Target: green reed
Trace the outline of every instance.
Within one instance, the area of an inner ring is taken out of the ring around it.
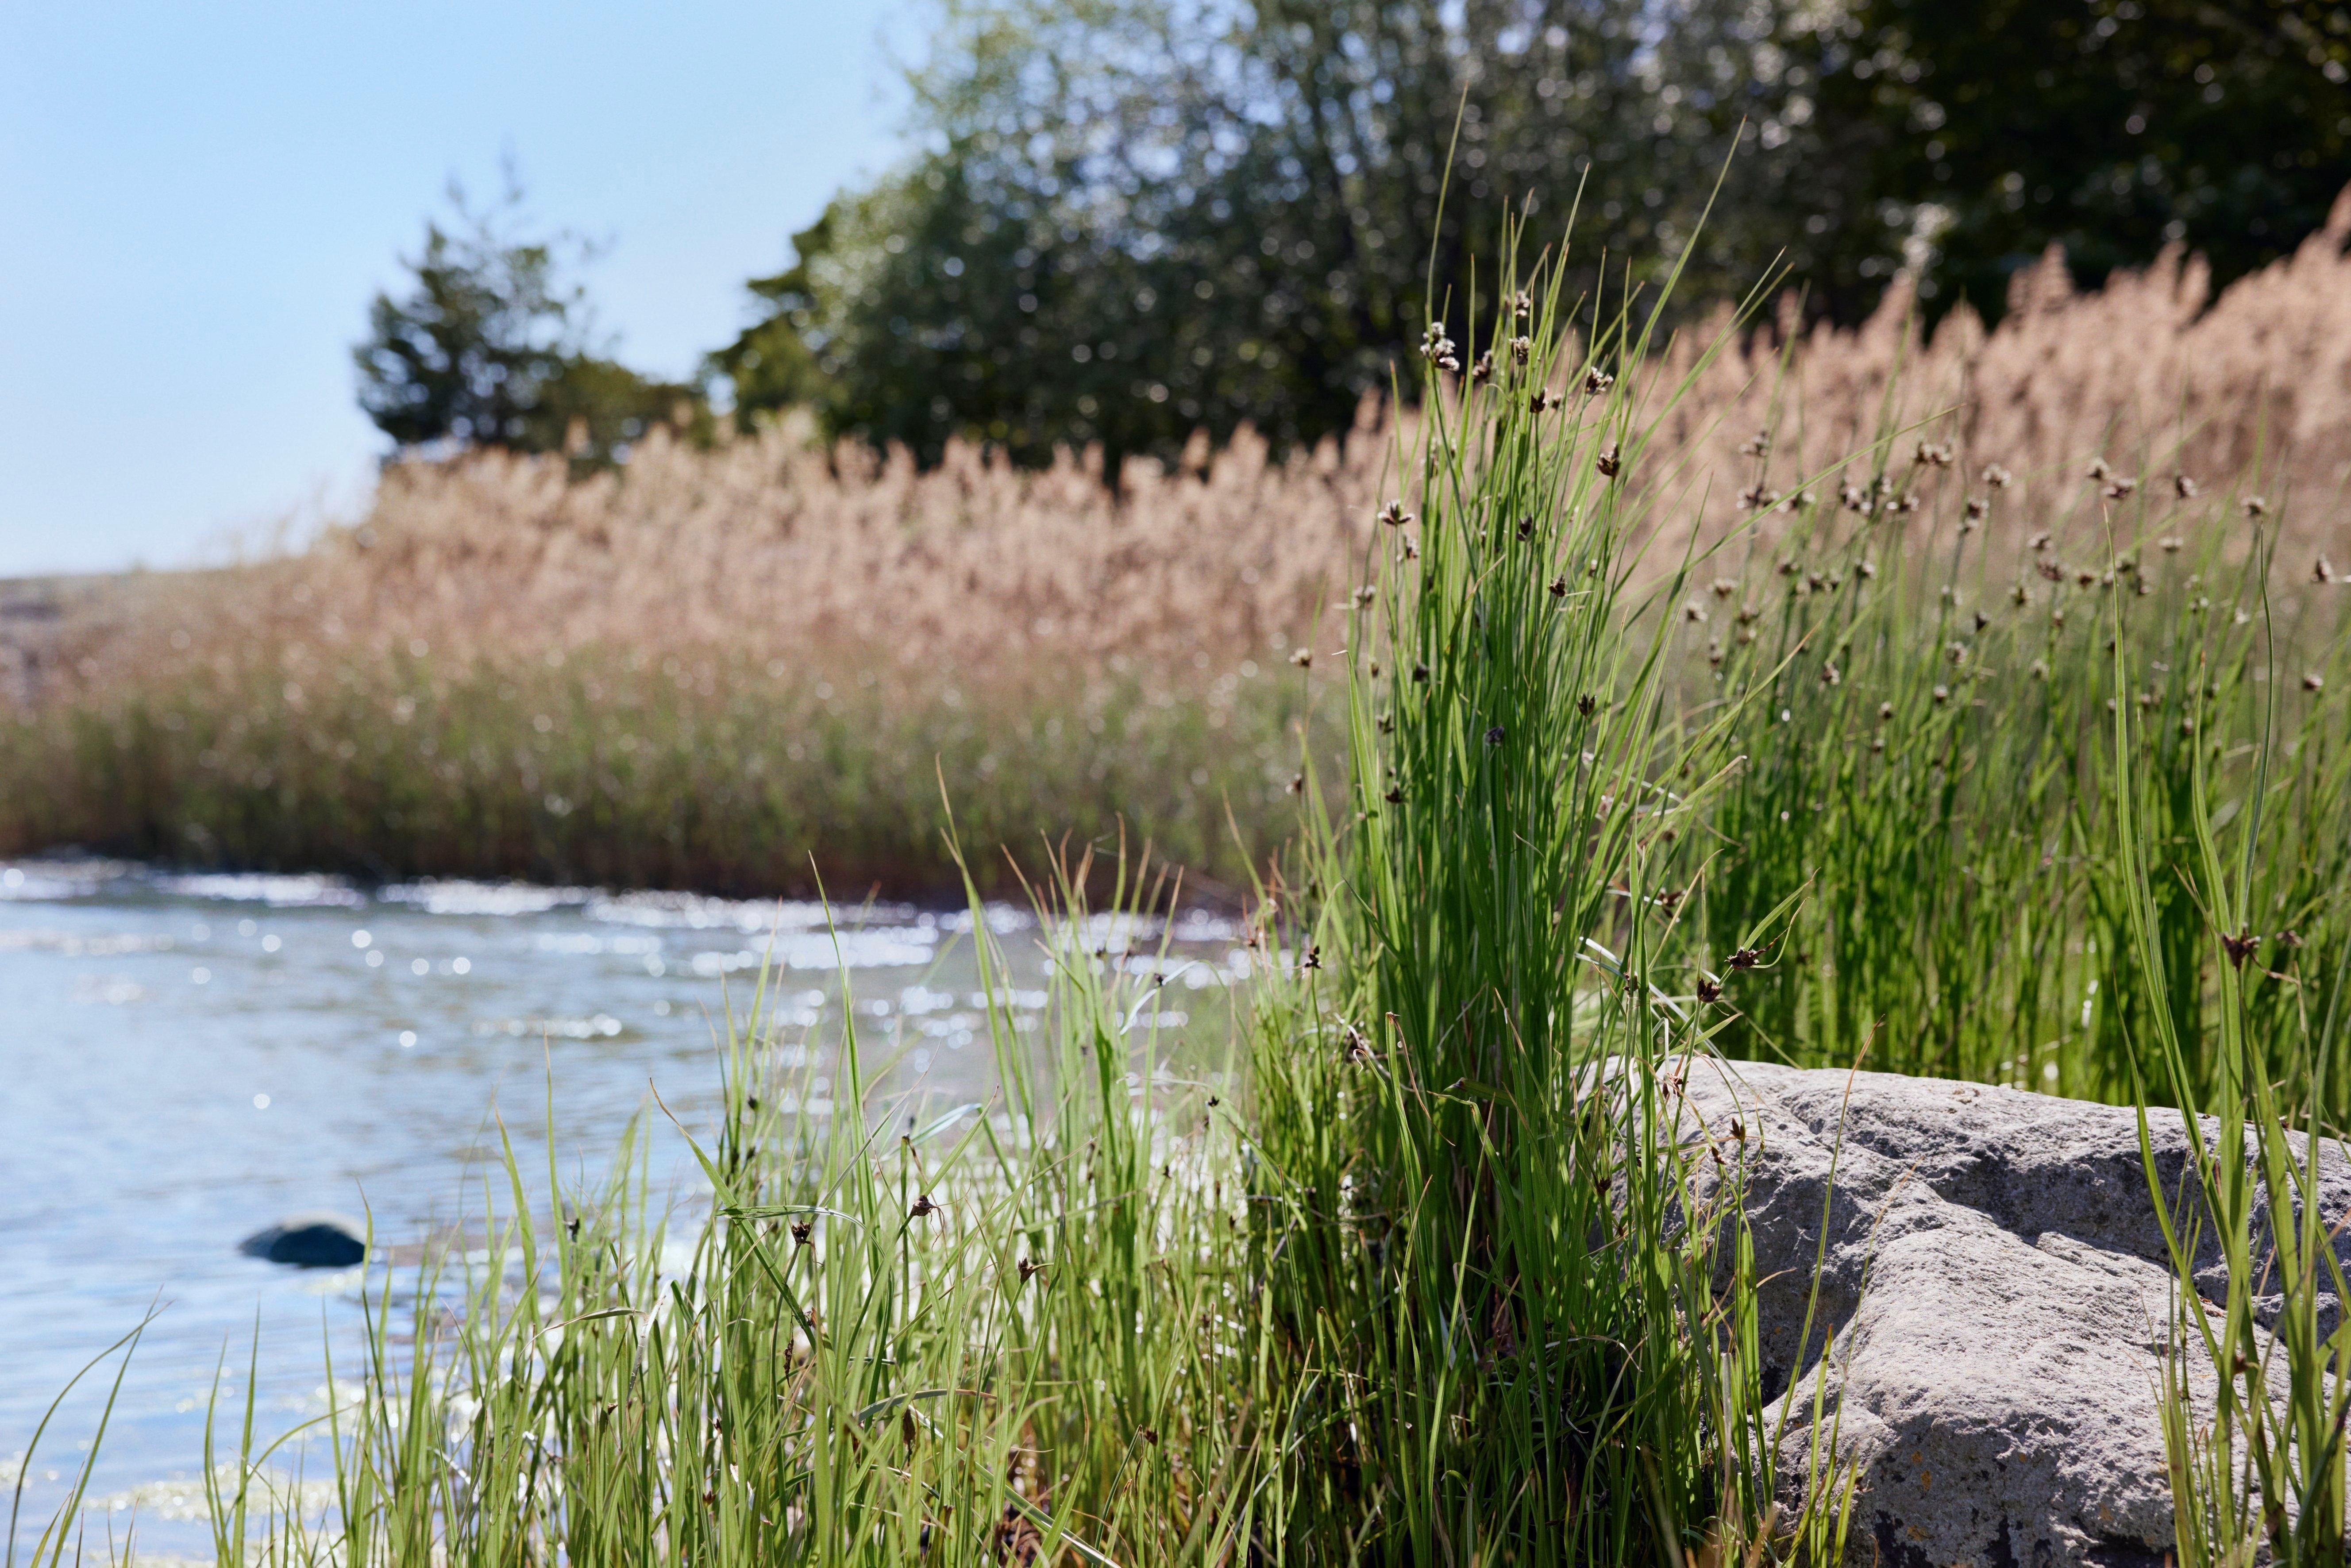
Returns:
[[[1295,820],[1291,786],[1312,678],[1273,653],[1227,672],[1146,670],[1122,661],[1040,692],[992,682],[987,672],[883,681],[876,666],[796,669],[716,651],[699,658],[587,650],[554,659],[451,664],[435,658],[361,654],[290,682],[282,669],[183,674],[100,703],[49,705],[0,721],[0,852],[67,844],[186,863],[340,871],[368,879],[443,874],[757,894],[807,893],[820,873],[838,888],[949,894],[960,875],[941,838],[937,782],[944,775],[965,807],[964,838],[990,889],[1011,885],[997,846],[1031,860],[1044,840],[1112,841],[1122,826],[1175,861],[1237,885]],[[1335,756],[1336,737],[1318,733],[1312,748]]]
[[[1714,1016],[1661,989],[1678,915],[1656,873],[1720,780],[1690,776],[1715,731],[1662,725],[1669,644],[1629,584],[1654,487],[1626,488],[1679,389],[1644,385],[1645,339],[1620,316],[1573,351],[1554,278],[1504,271],[1488,349],[1458,400],[1435,398],[1424,445],[1398,461],[1409,481],[1351,629],[1349,807],[1269,894],[1262,940],[1291,955],[1284,977],[1261,986],[1256,1039],[1258,1242],[1272,1340],[1301,1369],[1293,1426],[1308,1459],[1277,1477],[1268,1505],[1305,1561],[1719,1563],[1824,1560],[1839,1552],[1838,1478],[1782,1487],[1752,1333],[1752,1261],[1734,1190],[1700,1201],[1691,1178],[1699,1150],[1677,1144],[1669,1061],[1707,1049]],[[1471,361],[1480,344],[1455,350],[1437,329],[1426,352]],[[1669,571],[1649,597],[1677,593],[1685,570]]]
[[[2185,824],[2193,842],[2179,878],[2205,916],[2201,940],[2185,956],[2210,965],[2217,995],[2213,1008],[2176,980],[2179,942],[2169,939],[2141,823],[2166,811],[2168,784],[2137,739],[2131,707],[2118,706],[2113,721],[2116,753],[2132,760],[2114,779],[2115,847],[2137,965],[2148,988],[2137,1039],[2179,1113],[2187,1155],[2168,1182],[2153,1131],[2170,1117],[2140,1108],[2142,1157],[2175,1272],[2161,1394],[2179,1559],[2183,1568],[2234,1568],[2263,1561],[2287,1568],[2343,1563],[2347,1544],[2346,1426],[2351,1426],[2351,1329],[2342,1322],[2342,1302],[2351,1299],[2339,1238],[2344,1223],[2323,1213],[2322,1176],[2342,1178],[2346,1155],[2334,1108],[2343,1027],[2341,973],[2299,986],[2283,1009],[2256,1005],[2263,977],[2249,933],[2262,880],[2256,859],[2267,843],[2257,824],[2239,834],[2234,856],[2223,850],[2212,786],[2219,769],[2190,759]],[[2260,811],[2268,745],[2253,755],[2253,811]],[[2116,683],[2128,684],[2128,657],[2117,647]],[[2210,1283],[2210,1262],[2225,1273],[2217,1288]]]
[[[2181,866],[2193,857],[2197,780],[2215,793],[2212,826],[2250,867],[2238,935],[2256,939],[2242,998],[2246,1037],[2273,1076],[2296,1071],[2296,1009],[2330,1005],[2347,932],[2332,894],[2351,872],[2351,807],[2341,683],[2346,656],[2324,586],[2303,584],[2290,622],[2270,617],[2267,527],[2225,490],[2182,506],[2154,463],[2123,502],[2095,495],[2095,513],[2035,549],[2044,525],[1991,512],[1998,558],[1963,507],[1998,491],[1938,471],[1935,444],[1886,440],[1859,514],[1825,497],[1802,509],[1778,549],[1756,550],[1673,612],[1683,653],[1682,723],[1702,723],[1732,701],[1745,712],[1708,761],[1732,772],[1709,815],[1705,875],[1688,862],[1707,974],[1725,974],[1755,911],[1799,889],[1806,895],[1784,939],[1729,981],[1741,1016],[1723,1049],[1809,1063],[1844,1063],[1867,1046],[1872,1065],[2127,1103],[2137,1086],[2170,1093],[2168,1082],[2135,1075],[2134,1049],[2156,1007],[2168,1008],[2199,1094],[2214,1091],[2223,1010],[2205,907]],[[2167,959],[2161,996],[2138,963],[2113,810],[2116,778],[2143,766],[2148,792],[2133,829],[2156,871],[2148,885]],[[2119,761],[2113,723],[2117,704],[2136,720],[2134,754]],[[2337,1076],[2323,1109],[2340,1118],[2351,1089]],[[1940,502],[1908,513],[1897,502],[1920,492]]]
[[[276,1563],[1087,1562],[1173,1563],[1234,1560],[1257,1527],[1257,1487],[1275,1457],[1288,1395],[1253,1343],[1233,1113],[1207,1082],[1175,1076],[1146,1006],[1162,984],[1152,952],[1095,954],[1077,892],[1092,867],[1065,867],[1046,937],[1052,965],[1046,1040],[1017,1030],[1008,1002],[989,1009],[1001,1085],[986,1104],[942,1105],[871,1093],[886,1067],[847,1009],[830,1067],[782,1069],[763,991],[728,1022],[725,1106],[716,1133],[695,1145],[708,1207],[694,1214],[655,1200],[641,1140],[623,1145],[607,1183],[583,1191],[546,1172],[556,1214],[536,1207],[511,1147],[479,1199],[488,1248],[371,1275],[363,1394],[318,1426],[337,1501],[319,1521],[214,1499],[221,1559]],[[984,987],[1004,988],[1003,958],[983,916],[974,921]],[[1112,912],[1141,917],[1147,891],[1113,871]]]

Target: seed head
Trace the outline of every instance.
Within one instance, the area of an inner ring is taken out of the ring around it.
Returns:
[[[2113,470],[2102,456],[2093,460],[2085,472],[2088,479],[2095,482],[2102,482],[2106,480],[2112,476]]]
[[[1907,515],[1914,513],[1919,509],[1920,502],[1915,494],[1905,493],[1896,498],[1892,504],[1893,510],[1899,515]]]
[[[1596,706],[1595,698],[1588,693],[1578,696],[1575,705],[1578,714],[1583,716],[1589,717],[1594,712]]]
[[[2102,493],[2107,499],[2117,500],[2126,498],[2134,493],[2137,487],[2137,480],[2127,477],[2119,477],[2105,486]]]
[[[1473,364],[1471,373],[1472,383],[1482,383],[1490,380],[1493,373],[1493,360],[1490,350],[1479,355]]]
[[[1486,744],[1490,747],[1499,747],[1507,737],[1504,727],[1498,725],[1489,728],[1485,734]]]
[[[1917,444],[1914,456],[1915,463],[1922,466],[1944,467],[1950,465],[1954,457],[1954,450],[1950,443],[1936,444],[1922,442]]]
[[[938,1211],[940,1206],[934,1202],[927,1193],[920,1194],[910,1208],[910,1218],[924,1218]]]
[[[1686,622],[1695,623],[1704,622],[1707,618],[1707,612],[1702,605],[1693,600],[1684,605],[1684,614]]]
[[[1563,601],[1569,590],[1568,580],[1563,574],[1555,577],[1548,586],[1548,591],[1555,601]]]
[[[2314,569],[2313,580],[2323,585],[2335,581],[2335,575],[2327,558],[2322,555],[2316,560]]]
[[[1514,293],[1510,298],[1510,308],[1514,319],[1522,324],[1531,317],[1532,302],[1529,292],[1521,289]]]
[[[1841,674],[1836,664],[1832,662],[1824,662],[1820,677],[1822,684],[1830,687],[1837,687],[1841,683]]]
[[[1516,336],[1510,340],[1509,349],[1513,363],[1522,367],[1530,361],[1532,344],[1530,339],[1524,336]]]
[[[1719,981],[1702,974],[1697,981],[1695,990],[1696,998],[1700,1005],[1712,1005],[1720,998],[1722,988]]]
[[[1515,528],[1516,538],[1521,541],[1530,540],[1534,535],[1536,526],[1535,519],[1530,515],[1520,519]]]
[[[1594,367],[1587,369],[1583,383],[1583,392],[1588,396],[1595,396],[1604,393],[1613,386],[1615,378],[1611,374]]]
[[[1769,429],[1763,429],[1742,444],[1740,449],[1741,455],[1753,457],[1768,456],[1771,444],[1771,436]]]
[[[1868,492],[1861,487],[1847,483],[1840,488],[1840,503],[1845,508],[1866,516],[1871,508]]]
[[[1758,511],[1769,509],[1776,506],[1781,498],[1775,492],[1759,484],[1742,491],[1739,497],[1740,505],[1746,509]]]
[[[2021,607],[2029,602],[2030,595],[2029,591],[2023,584],[2020,582],[2011,589],[2011,596],[2012,602]]]
[[[1755,968],[1760,963],[1762,956],[1759,950],[1751,947],[1741,947],[1733,952],[1729,961],[1729,967],[1736,972]]]
[[[1412,671],[1412,679],[1415,684],[1426,684],[1430,676],[1430,671],[1426,664],[1416,662]]]
[[[2323,677],[2316,674],[2313,673],[2304,675],[2302,682],[2304,691],[2315,694],[2323,690],[2324,685]]]
[[[1447,333],[1442,322],[1432,322],[1426,328],[1421,350],[1425,359],[1445,370],[1458,372],[1460,368],[1456,345]]]
[[[1310,667],[1312,662],[1312,653],[1311,649],[1301,647],[1294,651],[1290,659],[1290,664],[1301,668]]]
[[[2243,513],[2249,518],[2257,519],[2266,515],[2268,508],[2268,504],[2263,497],[2256,495],[2245,497],[2241,503]]]
[[[804,1247],[810,1245],[813,1228],[813,1221],[810,1218],[803,1218],[791,1222],[790,1232],[796,1247]]]
[[[1617,443],[1613,442],[1597,455],[1594,465],[1603,477],[1615,477],[1620,471],[1622,460],[1620,447]]]
[[[1530,406],[1532,413],[1540,414],[1560,405],[1561,400],[1547,388],[1537,388],[1530,396]]]
[[[1737,582],[1732,580],[1718,578],[1710,586],[1710,591],[1717,599],[1727,599],[1737,590]]]
[[[2012,476],[2009,470],[1996,463],[1986,466],[1981,473],[1982,481],[1989,486],[1995,489],[2007,488],[2012,482]]]
[[[1392,499],[1376,516],[1376,520],[1391,527],[1401,527],[1415,521],[1414,515],[1405,510],[1400,499]]]
[[[1938,685],[1933,688],[1931,695],[1933,702],[1939,706],[1949,702],[1950,695],[1949,688]]]
[[[2177,553],[2182,547],[2184,541],[2177,536],[2168,536],[2159,540],[2159,546],[2168,554]]]
[[[2233,968],[2241,969],[2245,963],[2252,955],[2258,945],[2260,938],[2250,931],[2250,926],[2245,926],[2235,936],[2223,933],[2221,940],[2226,954]]]
[[[2036,660],[2030,668],[2030,674],[2036,681],[2046,682],[2050,677],[2050,667],[2045,660]]]
[[[1988,514],[1990,502],[1986,499],[1981,497],[1970,497],[1965,504],[1965,516],[1971,520],[1980,520]]]
[[[2184,473],[2175,475],[2173,483],[2175,492],[2178,497],[2183,500],[2194,498],[2198,493],[2199,487],[2196,481],[2189,476]]]
[[[1024,1256],[1018,1260],[1018,1269],[1021,1281],[1025,1284],[1045,1270],[1045,1265]]]

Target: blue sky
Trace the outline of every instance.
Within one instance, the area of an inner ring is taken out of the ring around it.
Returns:
[[[372,292],[391,285],[454,174],[479,197],[496,193],[502,156],[517,161],[537,221],[611,242],[584,280],[624,360],[652,371],[681,375],[747,319],[743,280],[785,263],[789,232],[809,223],[836,189],[893,161],[904,113],[892,63],[919,43],[909,0],[669,0],[634,5],[529,0],[367,5],[0,0],[0,576],[212,559],[361,500],[381,440],[353,405],[349,352]]]

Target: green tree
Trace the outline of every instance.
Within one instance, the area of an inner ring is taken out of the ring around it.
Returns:
[[[2144,264],[2168,243],[2181,242],[2207,256],[2218,286],[2283,256],[2317,227],[2351,175],[2351,7],[2328,0],[1862,0],[1848,15],[1831,15],[1808,46],[1824,64],[1823,115],[1847,130],[1859,195],[1918,214],[1923,291],[1932,310],[1965,298],[1993,317],[2004,307],[2007,279],[2053,243],[2064,246],[2077,280],[2095,284],[2115,267]],[[1840,317],[1866,309],[1892,270],[1883,245],[1838,245],[1814,267],[1813,285]]]
[[[369,336],[353,350],[360,405],[402,452],[449,452],[482,445],[530,453],[567,452],[584,468],[624,459],[628,446],[656,423],[695,420],[701,401],[695,388],[644,377],[597,350],[583,289],[560,278],[566,251],[579,263],[590,259],[592,249],[570,235],[528,241],[512,234],[522,196],[516,187],[493,209],[476,210],[453,184],[454,225],[428,222],[422,250],[402,261],[413,282],[402,298],[379,292],[369,308]]]
[[[1857,321],[1907,267],[1930,314],[1964,298],[1997,316],[2011,274],[2057,242],[2087,283],[2179,240],[2207,254],[2220,283],[2279,256],[2317,227],[2351,168],[2351,6],[2333,0],[941,0],[932,56],[912,77],[920,153],[884,181],[841,195],[797,243],[793,267],[753,285],[763,318],[711,361],[747,415],[792,403],[816,408],[830,428],[934,455],[952,434],[980,436],[1033,462],[1072,442],[1170,456],[1199,428],[1222,438],[1246,420],[1283,445],[1343,431],[1427,320],[1432,267],[1440,319],[1491,318],[1472,287],[1474,259],[1497,255],[1506,214],[1528,214],[1536,244],[1574,225],[1569,274],[1605,309],[1664,265],[1682,266],[1685,308],[1701,308],[1783,276],[1814,318]]]
[[[1687,260],[1702,291],[1743,288],[1803,235],[1790,193],[1814,148],[1808,76],[1773,4],[1740,0],[1269,0],[1244,10],[1200,0],[947,0],[929,64],[914,75],[917,127],[931,149],[874,188],[845,194],[801,237],[793,268],[753,286],[770,312],[714,361],[746,412],[810,399],[834,427],[934,454],[951,433],[978,434],[1032,460],[1068,442],[1101,442],[1111,455],[1176,452],[1197,427],[1222,437],[1246,419],[1282,444],[1346,429],[1364,393],[1386,391],[1393,359],[1423,325],[1430,258],[1457,325],[1469,308],[1470,257],[1495,254],[1505,213],[1531,212],[1536,235],[1556,236],[1580,200],[1575,242],[1595,287],[1606,256],[1612,300],[1628,258],[1645,270],[1685,250],[1744,122],[1744,174]]]

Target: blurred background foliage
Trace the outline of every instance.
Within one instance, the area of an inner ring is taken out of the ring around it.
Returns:
[[[431,230],[412,301],[381,299],[360,358],[364,402],[399,445],[466,440],[609,462],[647,420],[810,412],[829,434],[904,445],[928,461],[960,435],[1040,464],[1060,445],[1174,459],[1196,430],[1221,440],[1246,421],[1280,449],[1344,432],[1429,315],[1475,308],[1472,257],[1496,255],[1505,214],[1530,212],[1537,235],[1575,226],[1571,274],[1607,308],[1677,263],[1684,311],[1783,282],[1810,319],[1857,322],[1906,275],[1930,318],[1962,303],[1996,319],[2013,276],[2057,245],[2084,285],[2179,243],[2207,256],[2216,287],[2280,256],[2317,228],[2351,172],[2351,7],[2327,0],[938,0],[927,54],[911,67],[910,156],[871,185],[844,191],[799,235],[786,269],[749,283],[752,320],[690,390],[645,379],[574,340],[551,250],[477,229],[465,241]],[[450,268],[461,284],[510,288],[526,329],[479,371],[434,333],[474,329],[493,342],[515,312],[444,302]]]
[[[505,193],[496,204],[477,207],[454,182],[449,192],[450,218],[428,222],[420,250],[402,261],[412,284],[401,298],[380,292],[369,307],[369,335],[353,349],[360,404],[402,455],[444,455],[479,445],[530,454],[567,453],[577,473],[611,467],[657,423],[693,429],[707,421],[704,389],[646,376],[620,362],[598,336],[583,287],[566,276],[594,259],[596,246],[569,232],[539,238],[529,232],[519,178],[509,168]]]

